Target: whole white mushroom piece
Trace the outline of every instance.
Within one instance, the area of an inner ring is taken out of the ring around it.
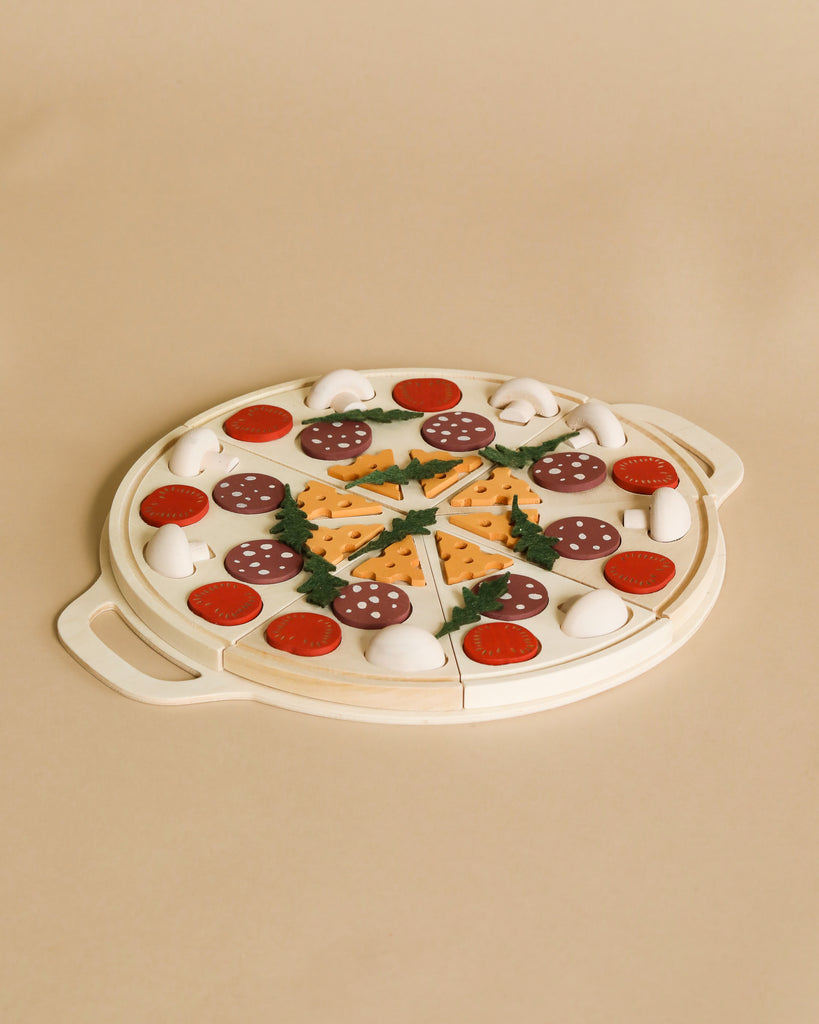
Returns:
[[[401,672],[410,672],[430,670],[442,667],[446,662],[446,656],[442,644],[429,632],[416,626],[400,623],[388,626],[376,632],[367,649],[365,656],[367,661],[374,666]]]

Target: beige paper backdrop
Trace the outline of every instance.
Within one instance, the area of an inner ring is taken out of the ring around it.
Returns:
[[[286,1021],[291,1024],[445,1021],[592,1024],[809,1024],[819,1018],[817,763],[816,337],[819,324],[819,17],[815,3],[365,3],[34,3],[0,11],[0,342],[3,380],[2,801],[0,1017],[11,1022]],[[738,449],[747,479],[722,510],[730,563],[724,590],[706,625],[677,655],[640,678],[589,701],[528,718],[460,728],[394,728],[338,723],[249,704],[163,709],[128,701],[89,676],[56,642],[55,615],[96,577],[98,537],[117,483],[135,457],[170,428],[227,397],[339,365],[460,365],[535,376],[612,401],[648,402],[681,413]]]

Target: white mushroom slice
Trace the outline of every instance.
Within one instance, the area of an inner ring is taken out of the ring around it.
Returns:
[[[568,610],[561,626],[563,632],[572,638],[589,638],[607,635],[621,628],[629,619],[629,608],[618,595],[610,591],[599,590],[588,593],[578,598]]]
[[[647,530],[651,538],[657,542],[668,543],[678,540],[685,536],[692,526],[691,511],[687,501],[679,491],[671,487],[659,487],[653,493],[649,510],[641,509],[626,509],[623,514],[623,526],[628,529],[642,529]]]
[[[571,411],[566,418],[566,424],[572,430],[579,430],[581,435],[568,441],[573,448],[579,448],[595,442],[604,448],[621,448],[626,442],[625,434],[619,420],[608,406],[597,400],[590,400]]]
[[[212,556],[207,544],[203,542],[188,541],[182,527],[173,523],[167,523],[159,527],[144,549],[145,559],[149,566],[162,575],[171,578],[183,578],[193,574],[195,562],[206,560]]]
[[[429,632],[418,627],[401,623],[388,626],[376,632],[367,649],[365,656],[368,662],[378,667],[406,673],[428,670],[442,667],[446,662],[446,655],[440,642]]]
[[[222,452],[219,440],[214,431],[206,427],[191,429],[174,444],[169,460],[169,469],[175,475],[182,477],[194,477],[207,469],[213,469],[223,474],[228,473],[238,465],[239,458]]]
[[[375,391],[368,379],[358,372],[351,369],[338,369],[327,374],[317,380],[304,401],[309,408],[320,411],[331,409],[340,412],[363,408],[363,402],[370,400],[375,396]]]
[[[489,404],[502,410],[499,415],[501,420],[514,423],[525,424],[536,415],[544,417],[552,417],[558,415],[559,407],[551,390],[538,380],[524,377],[511,379],[503,383],[493,394],[489,400]]]

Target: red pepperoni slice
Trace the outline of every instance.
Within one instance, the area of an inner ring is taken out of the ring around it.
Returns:
[[[412,378],[403,380],[394,387],[392,395],[396,403],[410,410],[421,412],[440,412],[454,407],[461,400],[462,394],[458,386],[453,382],[444,378]]]
[[[271,441],[285,436],[293,426],[293,416],[286,410],[280,407],[263,404],[258,404],[241,409],[228,418],[223,425],[225,432],[231,437],[242,442],[260,443]]]
[[[488,618],[501,621],[513,621],[532,617],[546,608],[549,600],[547,589],[539,581],[524,575],[510,574],[506,593],[501,597],[502,607],[496,611],[481,613]],[[473,592],[477,593],[485,580],[473,587]]]
[[[140,506],[140,514],[143,520],[150,525],[158,527],[170,522],[183,527],[197,522],[205,516],[209,508],[208,496],[198,489],[187,485],[173,484],[160,487],[144,498]]]
[[[567,517],[553,522],[544,528],[544,535],[557,538],[555,549],[560,556],[573,559],[585,560],[603,557],[612,554],[619,548],[621,541],[620,533],[607,522],[596,518],[581,515]]]
[[[673,465],[664,459],[651,456],[633,456],[616,461],[612,467],[612,478],[617,485],[630,492],[641,494],[652,494],[660,487],[678,487],[679,477]]]
[[[372,442],[372,430],[366,422],[351,420],[339,420],[330,422],[321,422],[309,425],[303,430],[299,437],[302,450],[310,457],[327,461],[334,461],[353,458],[366,452]]]
[[[494,427],[489,419],[476,413],[467,411],[443,412],[424,421],[421,430],[422,436],[427,443],[438,449],[455,452],[473,451],[491,444],[495,436]]]
[[[256,585],[279,583],[292,578],[302,570],[303,558],[291,548],[280,542],[269,539],[243,542],[231,549],[225,557],[224,564],[228,573],[240,581]]]
[[[406,593],[396,586],[379,582],[363,582],[349,585],[343,589],[332,603],[332,611],[342,623],[361,629],[377,629],[405,621],[412,613],[412,605]]]
[[[463,642],[464,653],[472,660],[484,665],[501,665],[518,663],[530,660],[539,653],[541,644],[529,630],[512,622],[491,622],[473,627],[466,635]]]
[[[605,578],[611,585],[624,592],[634,594],[648,594],[660,591],[674,578],[676,569],[673,561],[665,556],[653,552],[637,550],[622,552],[609,559],[604,568]]]
[[[292,654],[304,657],[316,657],[330,653],[338,647],[342,638],[341,630],[337,623],[327,616],[315,613],[289,613],[272,621],[267,628],[265,635],[268,644],[277,649]]]
[[[531,470],[533,478],[541,487],[557,492],[573,493],[592,489],[605,481],[607,472],[605,463],[599,457],[584,453],[561,452],[548,455],[535,462]]]
[[[261,612],[263,605],[261,597],[250,587],[242,583],[231,581],[218,581],[200,587],[191,592],[188,598],[188,606],[195,614],[216,625],[229,626],[238,625],[251,621]]]

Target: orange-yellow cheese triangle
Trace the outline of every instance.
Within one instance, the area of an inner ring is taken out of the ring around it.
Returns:
[[[524,480],[514,476],[509,467],[496,467],[486,479],[475,481],[451,498],[451,506],[475,506],[512,505],[513,496],[517,496],[519,505],[532,504],[539,504],[541,499]]]
[[[348,491],[340,491],[328,485],[310,481],[297,498],[297,502],[309,520],[325,517],[336,518],[374,515],[382,512],[382,506]]]
[[[517,543],[517,539],[511,535],[511,512],[497,514],[483,513],[449,515],[449,521],[467,531],[489,540],[498,541],[511,548]],[[532,522],[538,522],[538,514],[536,510],[526,510],[525,515]]]
[[[427,498],[434,498],[464,476],[480,467],[482,460],[479,456],[472,454],[466,454],[460,456],[440,451],[429,451],[418,449],[410,450],[410,456],[423,464],[435,460],[456,461],[459,457],[461,462],[445,473],[441,473],[421,481],[424,494]]]
[[[336,566],[349,555],[362,547],[384,530],[384,525],[349,525],[333,528],[320,528],[316,530],[305,544],[311,551],[323,557]]]
[[[395,464],[393,450],[387,449],[376,453],[366,453],[360,456],[348,465],[332,465],[327,471],[330,476],[348,483],[377,470],[383,470]],[[400,485],[392,483],[384,484],[362,484],[361,487],[394,499],[402,499],[402,491]]]
[[[425,586],[426,582],[420,566],[420,560],[412,537],[407,537],[386,547],[382,555],[367,559],[352,571],[351,576],[389,584],[400,583],[408,583],[414,586]]]
[[[481,549],[477,545],[441,531],[437,531],[435,536],[446,582],[450,585],[482,577],[491,573],[511,566],[514,561],[504,556],[486,552]]]

